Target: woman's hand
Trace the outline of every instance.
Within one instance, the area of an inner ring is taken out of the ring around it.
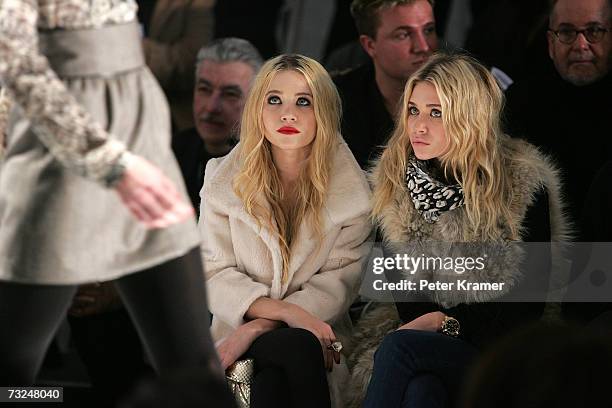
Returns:
[[[332,371],[334,362],[340,364],[340,353],[330,349],[331,343],[338,341],[330,325],[314,316],[297,305],[289,305],[290,309],[285,320],[289,327],[300,328],[307,330],[314,334],[319,341],[322,347],[323,355],[326,369],[330,372]]]
[[[432,312],[422,315],[407,323],[399,327],[398,330],[407,329],[426,331],[436,332],[440,330],[443,321],[446,316],[444,313],[437,311],[436,312]]]
[[[184,201],[174,186],[171,180],[164,175],[159,169],[143,158],[135,155],[130,155],[128,163],[121,180],[116,184],[115,188],[122,201],[137,219],[141,221],[149,228],[163,228],[186,220],[194,215],[193,207]]]
[[[262,334],[275,328],[279,327],[280,323],[265,319],[256,319],[242,325],[236,329],[217,346],[217,350],[223,371],[240,358],[250,347],[255,340]]]

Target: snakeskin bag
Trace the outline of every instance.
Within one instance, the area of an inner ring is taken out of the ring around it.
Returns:
[[[236,404],[238,408],[249,408],[250,404],[251,384],[253,380],[255,364],[254,359],[246,359],[237,361],[226,369],[226,377],[229,387],[235,398]]]

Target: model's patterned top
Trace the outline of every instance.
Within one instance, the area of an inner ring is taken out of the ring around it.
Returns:
[[[0,88],[0,160],[2,157],[4,152],[5,144],[6,132],[6,128],[9,110],[11,105],[10,100],[7,96],[5,88]]]
[[[38,52],[38,30],[60,29],[94,28],[109,24],[128,23],[136,18],[137,6],[134,0],[0,0],[0,79],[10,95],[23,110],[25,115],[32,121],[33,128],[54,156],[65,165],[86,177],[101,182],[114,171],[120,157],[125,151],[125,146],[111,137],[75,100],[51,68],[46,58]]]

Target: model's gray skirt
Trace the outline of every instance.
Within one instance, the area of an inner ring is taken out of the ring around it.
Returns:
[[[67,170],[52,156],[31,128],[28,120],[20,115],[20,110],[17,106],[12,113],[8,127],[8,147],[0,166],[0,280],[39,284],[73,284],[109,280],[142,270],[183,255],[200,243],[194,219],[162,230],[149,230],[138,222],[122,204],[116,192],[80,177]],[[60,31],[41,36],[41,45],[52,66],[81,105],[114,137],[124,142],[130,151],[151,161],[173,180],[188,202],[180,172],[170,148],[170,119],[168,107],[162,91],[144,63],[138,27],[135,23],[93,30]]]

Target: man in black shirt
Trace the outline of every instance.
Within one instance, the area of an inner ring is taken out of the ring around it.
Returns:
[[[610,239],[609,222],[609,180],[610,166],[605,167],[594,182],[595,176],[605,163],[612,160],[612,76],[610,69],[612,54],[612,36],[610,32],[612,20],[612,0],[558,0],[553,3],[549,18],[548,49],[553,64],[550,75],[533,76],[508,88],[506,113],[507,129],[512,136],[524,137],[550,155],[557,161],[562,177],[564,199],[568,205],[567,212],[575,227],[575,240],[587,242],[606,241]],[[566,301],[561,308],[566,319],[588,322],[602,313],[612,309],[612,303],[569,302],[568,300],[589,300],[588,288],[573,284],[568,287]],[[584,244],[575,250],[572,277],[578,279],[580,274],[591,273],[586,267],[590,251]]]
[[[178,161],[194,208],[199,209],[199,193],[203,183],[205,166],[209,159],[227,154],[236,143],[240,119],[246,98],[252,82],[262,63],[262,59],[257,50],[246,40],[234,38],[226,38],[214,41],[199,51],[196,66],[196,81],[194,93],[193,108],[195,127],[182,132],[173,138],[172,148]]]
[[[554,67],[549,75],[538,75],[516,83],[508,89],[506,114],[507,130],[512,136],[525,138],[553,157],[560,167],[563,183],[563,191],[571,220],[574,224],[578,223],[588,189],[596,173],[605,162],[612,159],[612,77],[610,73],[610,66],[612,55],[612,37],[611,28],[612,8],[610,0],[559,0],[554,3],[550,16],[548,36],[548,48]]]
[[[334,80],[342,98],[343,110],[342,133],[348,145],[362,168],[366,169],[370,160],[376,156],[379,146],[385,143],[394,126],[394,117],[398,109],[399,101],[408,78],[423,64],[438,47],[432,4],[431,0],[406,0],[402,1],[378,0],[354,0],[351,6],[351,11],[359,32],[361,45],[371,58],[371,62],[354,70],[335,76]]]

